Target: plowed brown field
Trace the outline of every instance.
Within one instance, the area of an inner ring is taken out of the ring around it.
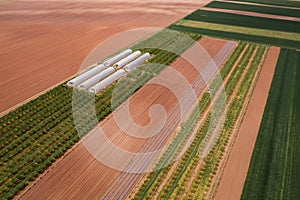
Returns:
[[[40,176],[39,180],[32,184],[26,189],[30,189],[22,196],[22,199],[94,199],[99,198],[106,193],[111,186],[118,178],[122,172],[108,167],[95,159],[86,149],[84,145],[80,142],[62,159],[56,162],[47,172]],[[172,116],[166,120],[165,127],[171,127],[178,116],[179,109],[176,107],[178,100],[167,88],[154,84],[147,84],[132,96],[130,102],[130,114],[132,118],[137,124],[142,125],[149,123],[149,107],[158,103],[165,108],[166,114]],[[164,129],[152,138],[144,139],[134,137],[124,133],[116,124],[113,117],[110,116],[100,124],[112,144],[131,152],[138,152],[147,142],[147,140],[153,140],[154,137],[161,138],[164,134]],[[171,84],[178,84],[178,80],[174,76],[170,76],[170,70],[177,70],[180,74],[186,78],[187,82],[192,82],[199,74],[192,65],[181,59],[177,59],[171,66],[167,68],[150,82],[154,82],[158,79],[163,80]],[[227,41],[207,38],[198,41],[206,50],[213,59],[218,51],[222,49]],[[105,148],[108,143],[99,144],[96,143],[94,147],[98,153],[108,153],[112,150],[109,145]],[[209,63],[210,59],[199,59],[198,62],[200,71]],[[125,156],[116,161],[116,165],[122,165],[129,160]],[[177,87],[179,96],[183,95],[186,88]],[[86,138],[87,142],[92,136],[98,133],[92,131]],[[121,105],[116,112],[123,109]]]
[[[138,1],[132,0],[102,1],[84,0],[86,1],[58,0],[41,1],[31,0],[15,0],[10,1],[1,1],[0,6],[0,59],[1,63],[0,70],[0,113],[17,105],[27,99],[65,80],[77,72],[83,60],[93,48],[106,39],[115,34],[132,28],[149,27],[164,27],[186,15],[206,3],[193,0],[181,2],[171,0],[159,1]]]

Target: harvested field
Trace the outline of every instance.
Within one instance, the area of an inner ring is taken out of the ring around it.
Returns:
[[[81,199],[83,198],[94,199],[105,194],[109,188],[119,176],[121,172],[107,167],[95,159],[85,148],[81,142],[65,158],[55,164],[53,168],[47,173],[42,175],[42,179],[37,182],[23,197],[23,199]],[[170,114],[170,111],[175,109],[175,115],[169,122],[167,121],[166,126],[172,125],[173,120],[176,119],[176,100],[172,94],[167,92],[165,88],[160,87],[154,84],[148,84],[143,87],[136,93],[132,97],[130,101],[130,105],[134,105],[130,111],[133,119],[137,119],[137,123],[142,125],[148,123],[148,106],[158,103],[164,106],[167,114]],[[134,152],[138,152],[147,141],[147,139],[139,139],[125,134],[115,126],[113,118],[109,117],[108,119],[103,121],[101,124],[104,129],[108,130],[107,135],[110,141],[122,148]],[[213,58],[215,54],[225,45],[226,41],[205,38],[199,42],[207,51]],[[180,73],[190,81],[192,81],[195,75],[189,72],[193,67],[180,59],[177,59],[172,65],[172,69],[180,69]],[[171,83],[177,81],[169,78],[167,67],[163,72],[153,79],[163,79]],[[144,118],[138,120],[136,113]],[[202,68],[208,63],[202,62]],[[166,135],[158,134],[158,138]],[[168,99],[168,101],[162,101]],[[178,88],[183,91],[185,90]]]
[[[0,113],[15,106],[19,103],[65,80],[76,73],[84,59],[94,47],[112,35],[129,29],[143,27],[163,27],[183,17],[188,13],[204,4],[204,2],[189,1],[184,3],[174,2],[170,5],[167,1],[158,3],[146,1],[132,1],[134,0],[113,2],[109,1],[99,2],[91,0],[83,1],[40,1],[23,0],[19,1],[5,1],[0,3],[0,24],[1,28],[0,39],[1,44],[0,51],[1,68],[0,69],[0,90],[2,97],[0,101]]]
[[[231,152],[215,195],[214,199],[220,200],[227,199],[240,199],[243,187],[255,142],[259,129],[265,106],[267,101],[269,88],[270,88],[278,57],[280,49],[276,47],[270,47],[257,83],[254,90],[252,97],[250,101],[242,123],[238,132]]]

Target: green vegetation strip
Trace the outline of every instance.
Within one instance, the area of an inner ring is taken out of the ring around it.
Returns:
[[[199,119],[200,119],[210,103],[210,95],[206,92],[202,97],[197,106],[192,113],[192,115],[186,121],[182,123],[180,131],[176,135],[173,139],[169,147],[166,152],[159,161],[159,167],[164,166],[166,163],[179,154],[180,148],[191,134],[195,128]],[[194,157],[194,156],[197,151],[192,148],[199,145],[206,135],[201,133],[209,127],[210,121],[210,113],[206,119],[204,123],[198,131],[193,142],[183,156],[183,160],[181,160],[176,172],[172,179],[174,181],[180,181],[179,179],[186,173],[186,169],[191,170],[192,167],[188,166],[186,160],[196,162],[198,156]],[[148,198],[154,195],[156,191],[166,176],[168,171],[170,170],[170,165],[169,167],[162,168],[151,173],[146,177],[146,180],[141,187],[134,198],[135,199],[143,199]],[[226,78],[230,70],[242,51],[245,47],[245,43],[241,43],[228,58],[224,65],[221,69],[220,73],[223,79]],[[214,79],[210,85],[211,91],[211,95],[215,95],[215,94],[220,86],[218,79]],[[251,51],[252,53],[254,49],[252,44],[251,47],[247,48],[246,52],[251,56]],[[233,74],[242,73],[243,71],[241,66],[239,71],[235,69]],[[158,198],[167,198],[168,194],[164,193]],[[173,188],[178,184],[178,183],[166,184]],[[231,87],[227,87],[226,88],[232,92]],[[201,113],[197,114],[197,112],[200,108]],[[238,63],[242,64],[243,60]],[[249,59],[248,56],[245,60]],[[237,81],[238,77],[234,80]],[[229,83],[225,84],[228,86]]]
[[[235,26],[218,24],[203,22],[199,21],[185,20],[181,20],[174,24],[177,25],[182,26],[186,26],[198,28],[202,28],[212,30],[222,31],[226,31],[234,33],[238,33],[247,34],[255,36],[264,36],[282,39],[300,41],[300,34],[298,33],[293,33],[278,31],[267,30],[261,29],[248,28],[244,27],[239,27]]]
[[[234,1],[247,2],[262,4],[272,5],[283,6],[287,6],[291,7],[300,8],[300,2],[296,1],[284,0],[266,0],[268,1],[264,0],[236,0]]]
[[[241,27],[245,27],[259,29],[265,29],[267,30],[278,31],[296,33],[300,33],[300,22],[291,21],[278,19],[266,18],[262,17],[250,16],[220,12],[201,10],[197,10],[186,17],[183,19],[188,20],[199,21],[203,22],[235,26]]]
[[[0,179],[0,199],[11,199],[20,191],[62,155],[80,139],[74,124],[73,118],[72,105],[72,101],[73,89],[62,84],[0,118]],[[118,88],[121,92],[117,95],[119,100],[112,107],[111,103],[112,93],[116,84],[111,85],[95,97],[91,94],[87,92],[74,90],[75,94],[81,94],[80,98],[75,100],[79,107],[86,108],[87,113],[80,113],[82,120],[78,122],[77,126],[82,130],[82,135],[88,133],[97,123],[92,117],[93,110],[88,110],[91,102],[95,102],[95,107],[98,121],[102,120],[114,109],[142,86],[146,82],[156,75],[168,65],[176,59],[179,55],[193,44],[193,40],[198,40],[201,36],[197,34],[188,34],[192,40],[177,33],[174,37],[170,37],[170,32],[163,30],[133,45],[131,48],[150,52],[151,58],[149,62],[155,64],[150,68],[144,65],[134,70],[125,77],[119,81]],[[166,48],[175,52],[173,52],[154,48],[142,49],[147,44],[159,48]]]
[[[241,83],[239,84],[237,93],[231,102],[228,110],[226,114],[226,118],[224,126],[222,130],[218,130],[222,132],[221,134],[212,150],[204,159],[199,170],[195,176],[187,194],[187,199],[205,199],[213,178],[219,165],[220,160],[222,159],[224,150],[229,140],[229,138],[232,133],[233,129],[240,114],[243,105],[256,71],[258,67],[259,62],[264,52],[265,47],[260,47],[257,52],[254,58],[251,62],[251,66],[244,77]]]
[[[300,92],[299,88],[300,82],[300,52],[286,49],[282,49],[280,53],[265,109],[250,164],[241,199],[292,199],[300,199],[300,161],[299,157],[300,153],[300,103]]]
[[[226,39],[229,40],[245,41],[264,44],[269,45],[276,46],[293,49],[300,49],[300,42],[298,41],[283,39],[271,37],[267,37],[262,35],[260,36],[251,35],[247,33],[244,34],[240,33],[236,33],[228,31],[223,31],[213,30],[205,28],[198,28],[187,26],[172,25],[168,28],[170,28],[177,31],[191,33],[195,33],[207,36]]]
[[[172,199],[179,195],[183,195],[186,188],[187,187],[186,182],[191,178],[194,173],[191,169],[189,173],[185,173],[185,167],[183,167],[179,164],[164,188],[161,192],[161,197],[172,198]],[[245,53],[245,55],[241,61],[236,67],[234,71],[230,77],[228,84],[235,82],[234,86],[230,92],[231,86],[227,87],[226,93],[230,96],[233,94],[233,91],[240,84],[237,84],[239,79],[242,75],[244,73],[245,69],[249,62],[251,56],[254,52],[254,46],[250,46]],[[199,173],[201,172],[206,172],[206,175],[202,177],[201,185],[200,183],[195,184],[198,188],[196,194],[198,193],[197,200],[201,195],[201,199],[205,197],[204,191],[210,186],[211,181],[210,181],[213,176],[216,169],[215,166],[210,166],[208,160],[211,161],[206,156],[204,159],[203,165],[201,165]],[[224,126],[224,130],[229,127],[233,127],[236,121],[234,117],[239,117],[234,115],[235,111],[238,115],[239,111],[239,107],[233,110],[231,106],[226,116],[226,118]],[[194,154],[187,152],[187,157],[190,158],[185,160],[185,166],[191,167],[197,164],[197,162],[189,163],[193,158],[195,162],[200,158],[194,158]],[[203,138],[210,133],[207,131],[215,131],[219,132],[222,130],[208,130],[209,125],[207,122],[199,131],[199,133]],[[247,74],[255,74],[256,66],[251,66],[244,79],[242,80],[241,85],[244,85],[247,81],[251,80]],[[201,140],[198,140],[195,146],[190,146],[192,152],[199,157],[198,154],[201,150]],[[227,139],[226,142],[222,144],[222,148],[214,147],[211,152],[217,151],[217,153],[222,154],[224,150],[224,147],[227,143]],[[212,155],[210,154],[215,164],[220,163],[221,155]],[[262,46],[254,58],[260,59],[263,53],[264,48]],[[212,123],[216,125],[220,119],[221,113],[215,119]],[[233,132],[231,131],[227,133],[229,135]],[[243,98],[239,100],[243,103]],[[218,141],[222,140],[221,136]],[[217,146],[221,144],[217,142]],[[195,192],[189,194],[195,194]]]
[[[225,9],[236,10],[261,13],[267,14],[278,15],[283,16],[296,17],[300,18],[300,10],[290,9],[286,8],[270,7],[266,6],[250,5],[236,3],[228,2],[214,1],[205,6],[205,7],[216,8]]]

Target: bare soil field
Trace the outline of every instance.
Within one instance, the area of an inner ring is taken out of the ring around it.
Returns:
[[[122,173],[103,164],[94,158],[85,147],[82,142],[77,143],[64,158],[59,160],[47,171],[39,177],[37,181],[26,188],[27,192],[21,195],[21,199],[94,199],[102,197],[114,183]],[[190,84],[197,76],[197,72],[192,65],[182,59],[178,59],[169,67],[168,67],[156,77],[152,79],[150,84],[145,85],[128,100],[130,111],[130,115],[136,124],[142,126],[146,125],[150,122],[149,113],[149,107],[159,103],[163,107],[168,117],[163,129],[159,133],[152,137],[142,139],[125,133],[117,125],[112,115],[100,123],[100,125],[109,141],[111,143],[130,152],[139,152],[141,149],[149,151],[153,150],[155,144],[163,138],[171,136],[164,134],[167,128],[177,128],[176,120],[180,111],[177,105],[179,99],[168,89],[159,85],[155,84],[155,80],[163,80],[170,85],[176,85],[180,80],[180,76],[170,76],[171,71],[176,69]],[[216,54],[226,43],[226,41],[214,39],[204,38],[198,42],[206,49],[210,56],[214,58]],[[99,143],[93,144],[96,152],[100,154],[105,154],[109,157],[110,152],[114,151],[108,143],[99,141]],[[130,162],[129,158],[125,156],[116,160],[116,165],[122,166]],[[180,84],[176,89],[180,97],[184,96],[185,89],[184,84]],[[97,137],[96,131],[92,131],[84,140],[94,142],[93,137]],[[198,59],[199,67],[204,67],[208,64],[210,60],[205,61]],[[147,136],[147,131],[137,134]],[[120,112],[124,106],[123,104],[116,112]],[[154,120],[160,116],[154,115]],[[127,119],[123,123],[129,123]]]
[[[242,123],[238,132],[237,137],[234,144],[227,163],[226,165],[214,198],[214,199],[219,200],[228,199],[235,200],[240,199],[243,187],[255,142],[259,129],[261,120],[263,115],[265,105],[268,97],[268,93],[270,88],[278,57],[280,48],[276,47],[270,47],[268,52],[261,72],[256,85],[251,99],[248,106]]]
[[[270,14],[266,14],[254,12],[243,11],[237,10],[223,9],[215,8],[211,8],[205,7],[201,9],[203,10],[210,11],[221,12],[233,14],[237,14],[249,16],[261,17],[275,19],[285,20],[294,21],[300,22],[300,18],[295,17],[283,16]]]
[[[83,1],[59,0],[42,1],[30,0],[15,0],[11,1],[1,1],[0,6],[0,24],[1,28],[0,37],[0,59],[1,63],[0,72],[0,91],[1,95],[0,104],[0,113],[47,89],[52,86],[59,83],[76,74],[81,64],[90,51],[103,41],[113,35],[129,29],[145,27],[164,27],[181,18],[196,9],[206,4],[208,2],[199,2],[192,0],[185,2],[181,2],[170,0],[156,2],[150,1],[136,1],[132,0],[122,1],[101,1],[87,0]]]

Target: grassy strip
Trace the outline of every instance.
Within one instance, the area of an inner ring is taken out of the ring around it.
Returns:
[[[145,181],[133,199],[143,199],[147,197],[151,197],[155,192],[167,174],[170,169],[170,166],[163,168],[160,167],[163,166],[169,161],[178,155],[178,152],[184,144],[186,140],[190,135],[193,131],[199,119],[203,114],[210,103],[210,96],[206,91],[201,99],[189,118],[181,124],[180,130],[171,141],[170,145],[167,150],[159,161],[158,166],[159,170],[157,170],[149,174]],[[229,56],[221,70],[220,73],[223,79],[227,76],[235,61],[239,56],[242,51],[246,45],[245,43],[240,43],[238,47],[236,47],[232,54]],[[212,95],[214,95],[218,87],[220,87],[218,79],[214,79],[210,85]],[[201,113],[197,113],[200,109]]]
[[[170,28],[177,31],[184,32],[192,33],[196,33],[207,36],[226,39],[229,40],[246,41],[250,42],[259,43],[267,45],[283,47],[284,48],[299,49],[300,45],[300,42],[289,40],[277,38],[262,36],[257,36],[251,35],[247,33],[244,34],[240,33],[233,33],[225,30],[225,31],[212,30],[204,28],[197,28],[186,26],[171,25]]]
[[[275,31],[289,32],[296,33],[300,33],[300,22],[291,21],[287,20],[275,19],[260,17],[235,14],[219,12],[202,10],[198,10],[185,17],[184,19],[188,20],[199,21],[203,22],[235,26],[252,28],[259,29],[263,29]]]
[[[227,31],[233,33],[247,34],[255,36],[261,36],[272,37],[275,39],[279,38],[280,39],[293,40],[299,42],[300,40],[300,34],[296,33],[291,33],[287,32],[277,31],[268,30],[251,28],[239,27],[235,26],[218,24],[203,22],[199,21],[185,20],[181,20],[174,24],[176,25],[183,26],[187,26],[197,28],[202,28],[211,30],[222,31]]]
[[[285,16],[294,17],[300,17],[300,10],[291,9],[285,8],[269,7],[265,6],[251,5],[241,4],[237,3],[227,2],[213,1],[205,6],[205,7],[216,8],[224,9],[237,10],[253,12],[268,14]]]
[[[72,89],[62,84],[2,117],[0,120],[0,130],[1,136],[0,147],[0,198],[10,199],[26,186],[29,182],[33,180],[57,159],[63,155],[65,151],[75,144],[79,139],[73,120],[73,116],[72,109],[72,97],[73,93]],[[150,70],[146,66],[142,66],[133,71],[125,78],[120,80],[123,91],[128,91],[120,96],[121,100],[111,107],[111,98],[115,83],[95,97],[89,93],[74,90],[76,95],[78,93],[82,95],[77,101],[79,107],[87,108],[87,113],[80,113],[83,119],[78,122],[78,126],[82,131],[83,135],[89,132],[97,123],[92,117],[93,110],[89,110],[90,103],[95,101],[95,105],[98,121],[106,117],[118,105],[127,99],[129,96],[173,61],[184,51],[193,44],[193,40],[197,40],[201,37],[197,34],[188,34],[192,39],[187,39],[179,35],[170,38],[167,31],[162,31],[132,46],[133,49],[143,47],[142,43],[146,42],[155,47],[167,47],[167,49],[176,49],[175,53],[159,49],[142,49],[142,51],[149,51],[152,56],[149,62],[154,63]]]
[[[282,49],[279,58],[273,79],[263,117],[252,156],[241,199],[300,199],[300,194],[299,190],[300,186],[300,161],[299,156],[300,152],[300,148],[299,144],[300,140],[300,107],[299,103],[300,97],[300,93],[297,87],[300,83],[300,55],[299,51],[295,51]]]

